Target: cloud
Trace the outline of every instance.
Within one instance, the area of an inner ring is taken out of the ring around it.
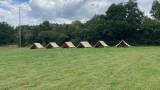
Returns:
[[[89,1],[90,0],[65,0],[65,3],[64,0],[31,0],[29,4],[32,9],[32,11],[30,13],[31,16],[36,17],[42,19],[54,20],[58,18],[67,19],[73,19],[71,20],[77,19],[88,18],[89,15],[92,14],[93,14],[92,7],[91,9],[89,5],[87,5]],[[90,10],[88,9],[86,8],[90,8]]]
[[[28,11],[29,13],[31,9],[30,7],[27,3],[17,4],[11,0],[2,0],[4,1],[0,1],[0,21],[5,21],[10,24],[14,26],[17,26],[18,25],[19,17],[19,7],[21,7],[21,11],[22,23],[23,25],[30,24],[38,24],[38,19],[31,17],[28,15]]]
[[[29,0],[28,2],[18,3],[12,0],[1,0],[0,3],[0,15],[1,21],[4,20],[8,22],[10,24],[15,26],[18,25],[18,7],[21,6],[22,24],[30,24],[30,25],[34,24],[38,24],[45,20],[49,20],[50,22],[57,23],[70,23],[74,20],[79,20],[83,22],[90,19],[91,18],[96,14],[105,14],[105,12],[109,6],[113,3],[127,2],[129,0]],[[152,2],[154,0],[138,0],[139,6],[140,9],[146,12],[145,13],[145,14],[150,15],[149,12],[151,8]]]
[[[150,16],[150,13],[152,5],[153,0],[144,0],[146,1],[142,0],[138,0],[139,8],[143,11],[144,11],[146,15]]]

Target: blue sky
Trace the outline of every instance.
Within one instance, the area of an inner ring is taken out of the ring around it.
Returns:
[[[28,2],[30,0],[13,0],[13,2],[20,3]]]
[[[5,21],[14,26],[18,25],[18,7],[21,7],[22,20],[22,24],[26,25],[27,24],[31,25],[38,24],[45,20],[48,20],[53,23],[70,23],[75,20],[79,20],[83,22],[84,22],[90,19],[96,14],[104,14],[105,12],[112,3],[128,2],[127,1],[129,0],[0,0],[0,21]],[[138,0],[138,3],[139,7],[145,14],[146,15],[150,16],[150,12],[149,14],[152,4],[153,0]]]

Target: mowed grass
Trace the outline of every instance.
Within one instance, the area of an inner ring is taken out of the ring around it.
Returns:
[[[10,48],[0,48],[0,90],[160,90],[160,47],[133,47],[131,48],[117,48],[93,49],[95,48],[87,49],[53,49],[45,50],[47,49],[35,50],[31,50],[26,48],[22,49]]]

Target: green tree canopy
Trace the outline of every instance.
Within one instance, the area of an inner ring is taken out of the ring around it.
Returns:
[[[2,22],[0,24],[0,45],[5,44],[7,44],[13,42],[16,38],[14,32],[14,28],[7,24],[8,23]]]
[[[158,0],[154,0],[152,7],[151,13],[154,18],[158,20],[160,20],[160,2]]]
[[[119,3],[121,4],[112,4],[108,9],[106,12],[106,15],[107,19],[112,20],[126,20],[127,12],[126,13],[126,8],[123,3]]]
[[[142,14],[144,13],[139,10],[137,0],[129,0],[125,6],[126,8],[126,13],[127,11],[126,16],[127,14],[126,19],[128,23],[129,25],[130,30],[131,29],[136,30],[140,29],[141,23],[142,25],[142,20],[144,15]]]

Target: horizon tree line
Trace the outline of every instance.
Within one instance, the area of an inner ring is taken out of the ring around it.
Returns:
[[[113,4],[107,9],[105,14],[103,15],[96,15],[88,21],[85,23],[83,23],[77,20],[72,22],[71,24],[60,24],[50,23],[49,21],[45,21],[38,25],[31,25],[33,26],[25,25],[19,26],[15,28],[5,22],[1,22],[0,25],[0,45],[4,45],[17,44],[18,42],[18,29],[21,28],[22,32],[22,44],[23,46],[27,46],[35,42],[40,42],[38,43],[46,44],[50,42],[56,42],[61,45],[66,41],[71,41],[76,44],[81,41],[88,41],[93,44],[95,44],[98,40],[102,40],[106,42],[110,45],[113,45],[123,39],[132,45],[160,45],[160,3],[158,0],[154,0],[152,7],[151,12],[152,17],[146,16],[144,14],[138,7],[138,4],[136,0],[130,0],[126,3],[123,3]]]

